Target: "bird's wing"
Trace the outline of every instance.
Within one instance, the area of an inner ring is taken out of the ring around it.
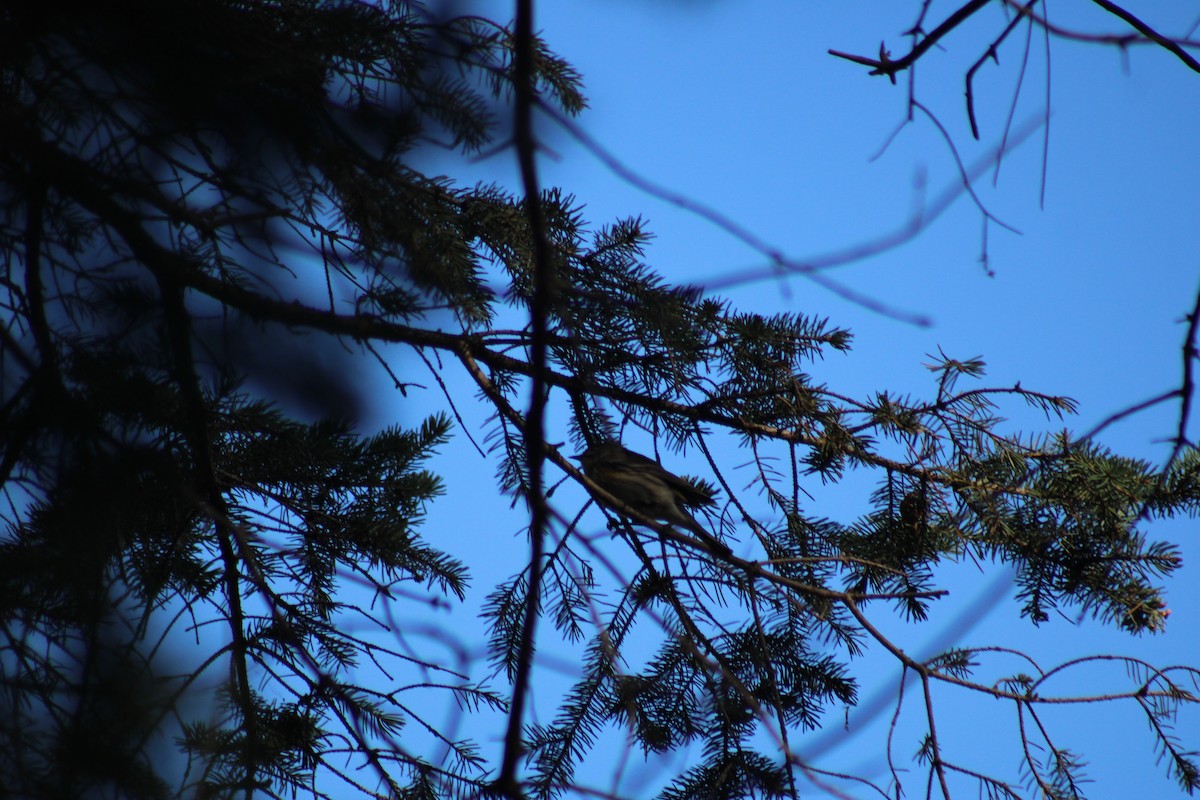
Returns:
[[[656,461],[639,453],[626,449],[625,452],[631,466],[636,469],[645,469],[654,473],[676,494],[682,504],[691,506],[716,505],[713,488],[702,482],[689,477],[682,477],[674,474],[664,468]]]
[[[661,468],[658,462],[640,453],[621,447],[621,449],[630,466],[634,468],[656,470]]]
[[[714,498],[715,490],[707,484],[689,476],[681,477],[668,472],[664,480],[677,495],[681,504],[692,506],[705,506],[718,504]]]

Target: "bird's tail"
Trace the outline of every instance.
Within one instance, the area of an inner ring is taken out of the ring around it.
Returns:
[[[725,556],[731,556],[732,552],[730,548],[713,534],[701,526],[695,518],[682,509],[677,509],[681,518],[679,521],[680,525],[695,535],[713,552]]]

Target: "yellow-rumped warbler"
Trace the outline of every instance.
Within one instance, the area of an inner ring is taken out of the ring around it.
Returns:
[[[704,543],[717,552],[730,555],[731,549],[702,527],[686,509],[687,506],[707,506],[716,504],[711,490],[667,471],[655,461],[625,448],[617,442],[608,441],[591,445],[583,454],[574,457],[580,461],[584,474],[603,489],[632,509],[649,518],[677,525],[697,535]],[[597,498],[597,502],[608,507],[603,501]]]

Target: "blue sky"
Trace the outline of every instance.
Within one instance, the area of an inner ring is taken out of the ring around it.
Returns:
[[[1200,76],[1167,53],[1143,45],[1127,51],[1055,40],[1051,44],[1050,126],[1044,208],[1040,207],[1043,128],[1006,156],[995,188],[989,175],[975,184],[982,203],[1020,235],[991,224],[987,232],[988,270],[981,263],[981,212],[964,196],[908,244],[836,268],[825,274],[848,289],[907,315],[929,318],[928,327],[899,321],[799,278],[738,281],[770,266],[766,258],[716,225],[623,181],[553,122],[543,128],[542,182],[577,194],[593,224],[641,213],[657,236],[647,260],[670,280],[716,286],[739,306],[763,312],[802,311],[854,331],[854,350],[813,365],[812,377],[847,395],[866,396],[880,389],[930,396],[929,353],[985,358],[988,386],[1021,386],[1076,398],[1081,412],[1065,425],[1084,432],[1111,414],[1179,385],[1184,325],[1200,282],[1195,191],[1200,185]],[[876,55],[882,38],[895,56],[908,49],[900,33],[913,23],[917,2],[684,2],[558,0],[537,4],[536,26],[554,49],[581,70],[592,108],[578,121],[591,137],[643,178],[714,209],[798,262],[848,250],[901,228],[915,211],[958,181],[954,157],[930,120],[917,117],[873,160],[905,115],[905,83],[894,86],[826,50]],[[1136,655],[1156,664],[1199,664],[1196,520],[1151,525],[1150,536],[1180,543],[1186,564],[1168,585],[1172,617],[1166,634],[1135,639],[1071,617],[1055,617],[1039,628],[1018,617],[1003,567],[967,563],[949,566],[942,577],[951,593],[924,627],[887,624],[905,650],[922,655],[933,646],[997,644],[1026,650],[1045,668],[1077,656],[1112,652]],[[963,73],[1003,23],[995,7],[952,36],[918,68],[918,97],[937,115],[968,165],[988,156],[1002,136],[1022,57],[1024,31],[1020,28],[975,82],[982,141],[971,140],[963,102]],[[1058,741],[1088,759],[1092,798],[1180,795],[1154,756],[1144,720],[1129,706],[1077,706],[1049,713]],[[1012,707],[941,691],[940,728],[960,762],[1018,777]],[[877,718],[835,715],[828,730],[802,738],[815,767],[853,771],[883,782],[883,744],[892,704]],[[480,592],[517,569],[524,552],[521,514],[498,504],[440,502],[431,507],[427,536],[436,543],[445,530],[500,520],[493,574],[475,571]],[[1178,417],[1177,403],[1146,411],[1104,431],[1099,441],[1127,454],[1161,462]],[[461,435],[435,465],[447,476],[450,500],[494,474]],[[1047,104],[1045,44],[1035,33],[1014,125],[1039,120]],[[466,166],[450,162],[439,167],[462,180],[496,180],[516,190],[519,185],[510,150]],[[1091,30],[1120,29],[1091,3],[1050,4],[1054,21]],[[857,663],[865,697],[896,685],[898,669],[875,653]],[[816,490],[813,512],[848,523],[863,510],[852,496]],[[1144,4],[1148,21],[1169,32],[1184,33],[1193,22],[1180,5]],[[635,798],[662,776],[635,754],[617,790]],[[904,760],[916,750],[917,725],[911,692],[894,752]],[[1089,692],[1127,688],[1123,672],[1088,672]],[[1002,410],[1024,431],[1061,428],[1015,406]],[[985,682],[1031,668],[1000,658],[977,675]],[[970,610],[998,592],[984,618],[962,631]],[[583,503],[565,491],[555,499],[571,517]],[[547,657],[538,674],[559,677],[570,669]],[[1179,721],[1179,732],[1200,730],[1200,716],[1193,710]],[[908,790],[920,796],[922,768],[910,763]],[[953,6],[934,2],[929,20],[939,21]],[[543,697],[534,714],[552,713],[554,697]],[[478,4],[480,13],[498,15],[497,4]],[[466,414],[477,436],[484,421]]]

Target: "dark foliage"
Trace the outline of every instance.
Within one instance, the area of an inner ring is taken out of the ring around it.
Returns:
[[[933,399],[847,399],[806,374],[812,359],[849,348],[850,334],[804,314],[769,317],[737,310],[697,288],[666,285],[642,259],[648,233],[637,217],[590,229],[571,195],[548,189],[531,202],[494,186],[461,187],[415,168],[418,146],[470,154],[509,141],[508,106],[528,78],[540,107],[571,115],[585,107],[578,74],[543,45],[478,16],[439,16],[416,3],[125,0],[93,3],[8,2],[0,11],[0,247],[5,257],[0,362],[0,476],[5,504],[0,567],[0,782],[12,797],[320,796],[469,797],[511,794],[487,753],[511,698],[465,672],[391,614],[405,604],[442,607],[462,602],[478,552],[466,536],[434,548],[419,530],[443,483],[423,465],[449,435],[460,404],[482,402],[493,415],[486,435],[501,491],[542,509],[529,453],[596,491],[525,419],[532,379],[567,419],[573,447],[641,428],[666,450],[699,453],[726,434],[752,454],[741,472],[709,458],[704,479],[725,501],[712,524],[751,558],[706,549],[650,518],[614,523],[612,540],[588,537],[567,511],[548,517],[546,557],[492,591],[484,610],[497,683],[522,672],[528,602],[581,654],[579,676],[547,723],[520,726],[528,796],[564,795],[601,736],[618,730],[648,755],[693,746],[701,755],[664,788],[663,797],[795,796],[801,770],[789,742],[858,700],[850,657],[878,644],[924,681],[950,681],[1037,714],[1039,677],[972,683],[973,653],[960,650],[922,664],[890,645],[867,613],[921,619],[940,596],[934,566],[961,556],[1016,565],[1025,613],[1035,624],[1064,604],[1135,633],[1159,631],[1169,613],[1157,581],[1180,566],[1174,547],[1146,538],[1151,518],[1198,511],[1200,455],[1186,447],[1162,470],[1065,435],[1029,439],[1002,429],[995,403],[1024,400],[1056,418],[1073,410],[1070,401],[1022,389],[959,389],[957,381],[982,374],[981,362],[940,361]],[[1179,782],[1196,787],[1196,766],[1169,728],[1196,670],[1158,671],[1131,661],[1136,686],[1110,698],[1140,704]],[[375,410],[367,368],[388,376],[398,407],[417,383],[397,354],[422,360],[445,393],[445,414],[372,432],[365,421]],[[839,524],[804,507],[802,480],[836,481],[852,469],[877,474],[879,488],[859,520]],[[1074,792],[1072,754],[1054,749],[1052,761],[1026,761],[1038,787]],[[486,721],[462,739],[422,709],[441,696]],[[922,755],[940,776],[948,765],[931,731]],[[544,323],[545,370],[535,362],[530,316]],[[445,388],[451,370],[474,383],[476,400]],[[532,47],[532,74],[517,74],[516,52]],[[988,792],[1009,785],[983,776]]]

